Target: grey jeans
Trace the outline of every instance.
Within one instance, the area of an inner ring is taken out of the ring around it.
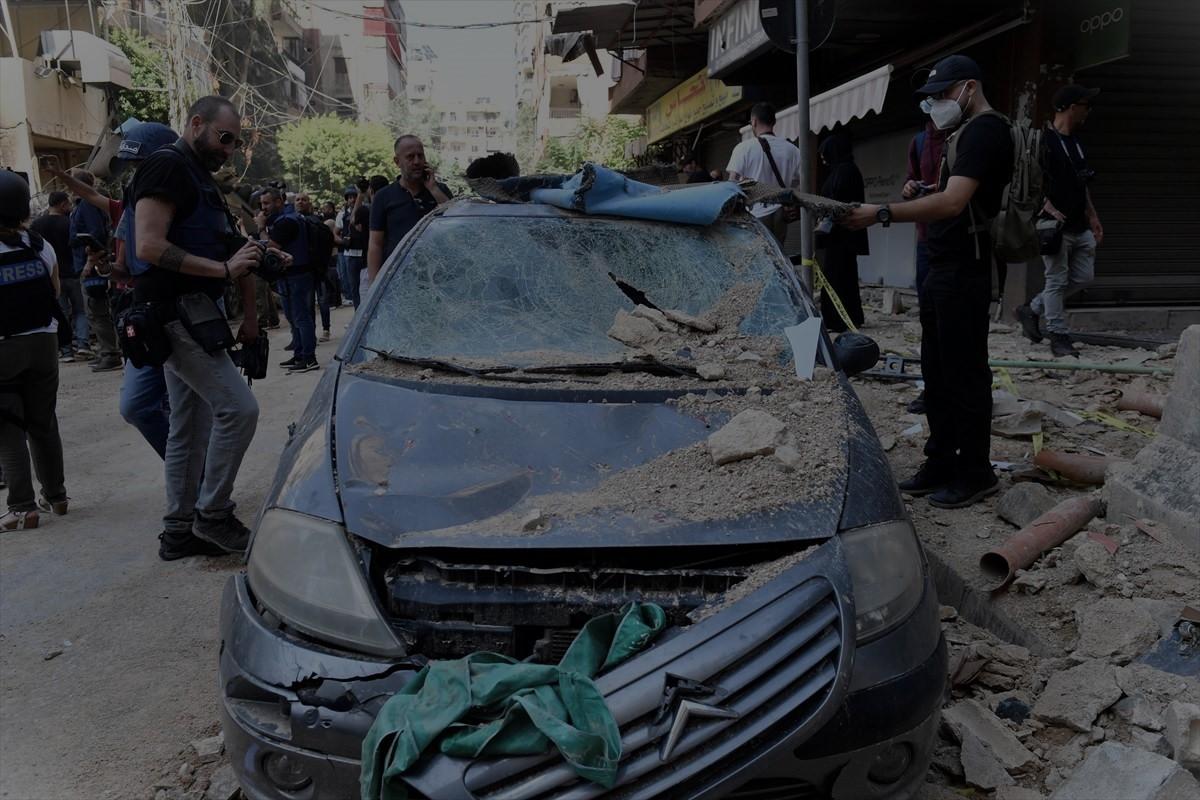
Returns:
[[[207,517],[219,518],[233,514],[232,490],[241,462],[255,432],[259,413],[257,401],[227,353],[207,354],[190,336],[179,321],[165,325],[173,352],[164,365],[164,376],[170,403],[169,433],[165,453],[165,477],[167,500],[164,528],[169,533],[190,532],[196,510]]]
[[[1094,275],[1094,268],[1096,244],[1093,233],[1089,230],[1078,233],[1064,233],[1060,250],[1057,254],[1043,257],[1045,268],[1045,288],[1031,303],[1032,310],[1043,319],[1043,326],[1049,334],[1069,334],[1064,308],[1065,298],[1092,282]]]

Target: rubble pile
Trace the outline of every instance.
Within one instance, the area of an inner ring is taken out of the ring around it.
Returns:
[[[1043,369],[995,369],[992,455],[1003,485],[1000,495],[965,509],[939,510],[916,498],[905,498],[924,546],[949,565],[998,617],[1027,634],[1027,648],[1006,642],[944,606],[943,627],[950,649],[949,694],[929,789],[1006,800],[1200,799],[1200,562],[1164,521],[1108,508],[1063,543],[1046,551],[1001,591],[980,567],[979,558],[1067,498],[1093,496],[1108,501],[1107,465],[1131,462],[1156,438],[1171,376]],[[899,478],[912,473],[923,459],[924,418],[906,409],[920,390],[913,381],[888,382],[859,378],[853,381]],[[889,315],[869,312],[864,332],[877,340],[883,353],[916,354],[921,336],[914,314],[892,298]],[[1112,347],[1076,343],[1084,363],[1175,368],[1176,347]],[[989,344],[992,359],[1053,361],[1048,350],[1032,345],[1009,325],[993,324]],[[1038,464],[1066,464],[1075,471],[1049,469]],[[919,374],[919,363],[905,368]]]
[[[223,734],[219,733],[193,741],[163,767],[158,777],[152,784],[133,794],[123,793],[119,797],[140,800],[245,800],[224,749]],[[102,795],[101,800],[110,800]],[[117,800],[116,795],[111,800]]]

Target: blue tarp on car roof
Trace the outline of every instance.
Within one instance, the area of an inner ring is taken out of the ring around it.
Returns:
[[[497,181],[498,187],[508,198],[523,202],[541,203],[583,213],[699,225],[708,225],[744,202],[744,193],[732,182],[697,184],[670,190],[633,180],[606,167],[589,163],[573,176],[544,176],[513,178]],[[502,199],[491,195],[490,199]]]

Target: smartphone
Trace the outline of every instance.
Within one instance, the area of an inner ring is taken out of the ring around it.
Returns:
[[[106,246],[93,236],[86,233],[80,233],[75,235],[71,243],[72,246],[82,246],[89,250],[96,252],[104,252],[107,250]]]

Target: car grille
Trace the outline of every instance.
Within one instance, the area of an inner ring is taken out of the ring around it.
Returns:
[[[842,623],[833,585],[820,577],[808,580],[726,630],[679,656],[681,663],[695,656],[716,668],[704,675],[689,667],[688,677],[726,693],[716,705],[739,712],[738,719],[699,719],[689,724],[669,762],[660,760],[660,750],[671,721],[654,724],[660,694],[632,709],[622,702],[619,689],[607,697],[622,732],[623,757],[617,785],[609,790],[581,779],[559,758],[475,762],[465,776],[467,787],[480,800],[583,800],[603,795],[607,798],[688,797],[700,794],[813,721],[818,710],[834,690],[842,653]],[[668,662],[661,671],[671,674],[674,662]]]
[[[752,781],[725,795],[725,800],[823,800],[829,796],[807,781],[795,779],[760,779]]]

